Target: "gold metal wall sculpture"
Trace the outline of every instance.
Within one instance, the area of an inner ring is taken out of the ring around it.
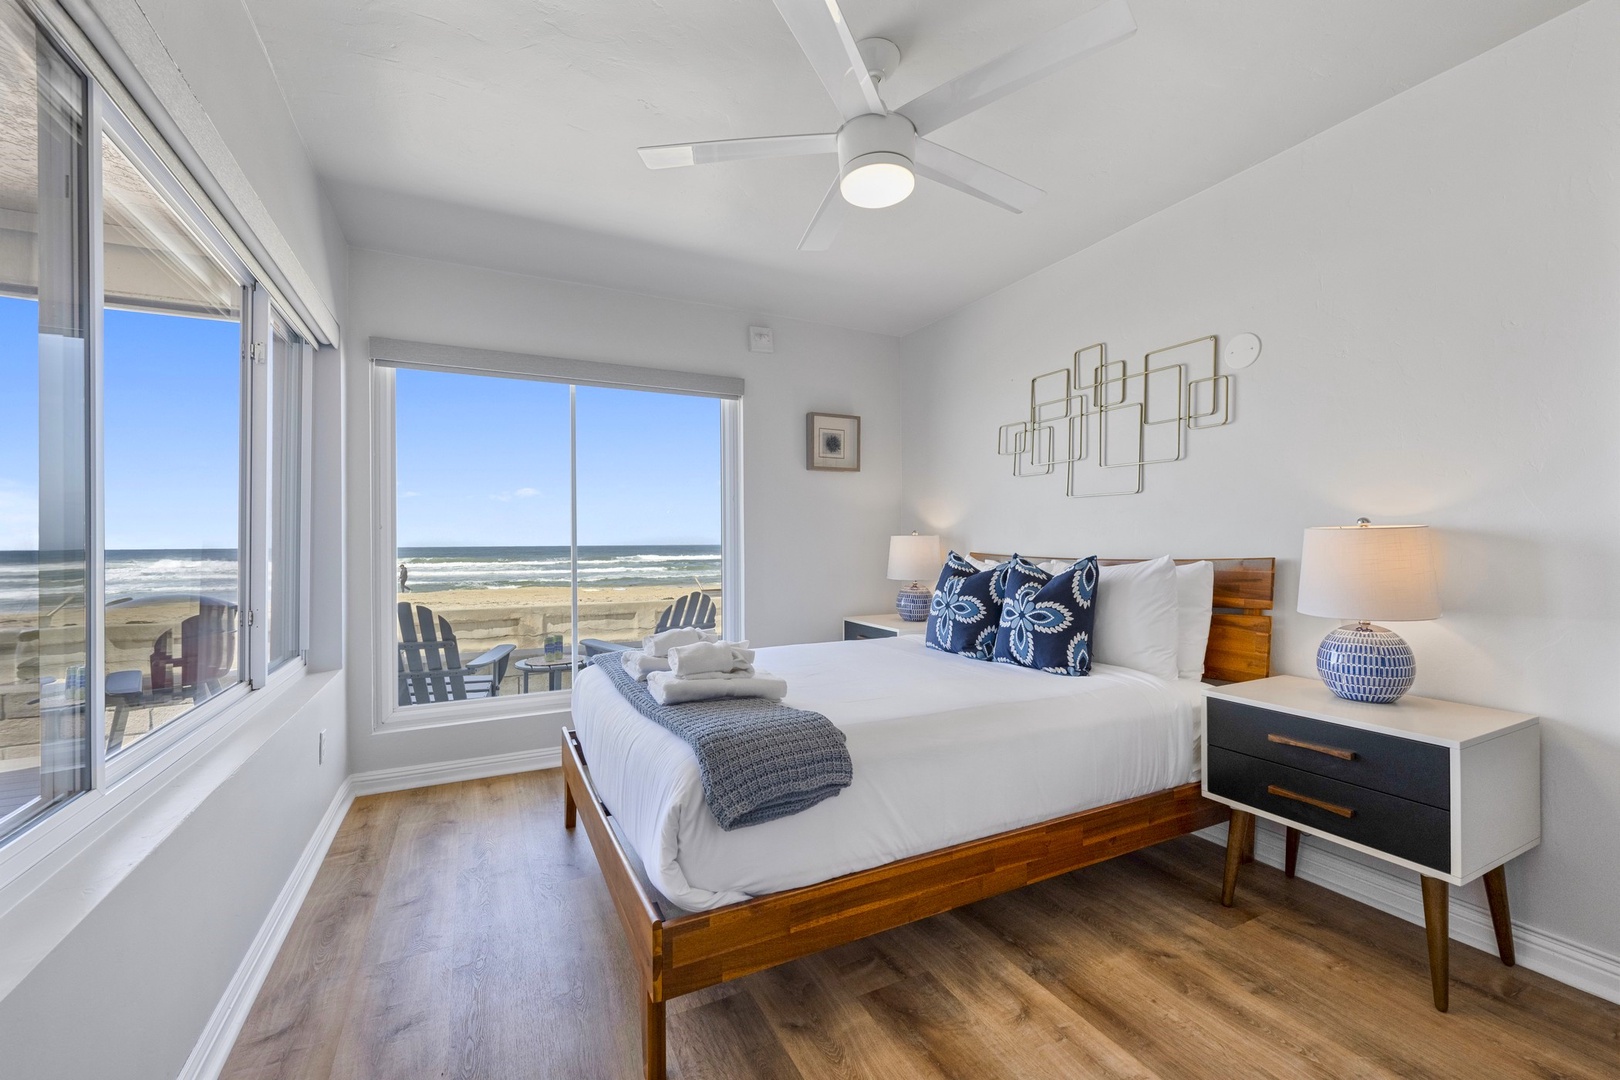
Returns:
[[[1147,466],[1181,460],[1187,455],[1187,431],[1226,426],[1232,419],[1232,375],[1218,370],[1215,334],[1145,353],[1139,370],[1132,371],[1129,361],[1108,361],[1106,344],[1089,345],[1075,352],[1072,366],[1037,375],[1031,381],[1028,419],[1001,425],[998,434],[998,453],[1012,458],[1014,476],[1049,475],[1061,468],[1066,472],[1066,496],[1078,498],[1141,493]]]

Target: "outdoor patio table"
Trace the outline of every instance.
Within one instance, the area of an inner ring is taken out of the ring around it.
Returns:
[[[561,689],[562,673],[570,669],[571,661],[567,659],[556,661],[549,661],[541,655],[516,661],[514,666],[522,675],[521,692],[527,694],[530,689],[529,684],[531,675],[543,672],[548,675],[548,689],[553,691]]]

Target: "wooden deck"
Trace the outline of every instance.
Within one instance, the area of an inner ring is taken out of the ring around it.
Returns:
[[[1102,1078],[1226,1080],[1233,1078],[1612,1078],[1620,1075],[1620,1008],[1453,942],[1451,1013],[1432,1010],[1423,930],[1261,865],[1247,869],[1236,908],[1220,907],[1221,849],[1190,836],[674,1001],[668,1007],[670,1074],[679,1078]],[[584,831],[564,832],[560,772],[547,771],[360,799],[345,821],[223,1072],[229,1080],[430,1077],[632,1078],[640,1072],[638,983]]]

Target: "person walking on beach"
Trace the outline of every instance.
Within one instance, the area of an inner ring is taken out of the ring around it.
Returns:
[[[410,591],[407,583],[408,579],[408,565],[402,562],[399,566],[399,591],[406,592]]]

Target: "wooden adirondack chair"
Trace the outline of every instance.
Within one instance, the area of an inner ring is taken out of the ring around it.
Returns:
[[[661,613],[655,632],[662,632],[670,629],[688,627],[704,630],[712,630],[716,624],[717,614],[714,602],[708,595],[700,591],[695,591],[681,598]]]
[[[222,680],[236,667],[238,605],[203,596],[198,603],[198,613],[183,620],[180,625],[180,652],[178,658],[174,654],[174,631],[166,630],[156,640],[149,658],[150,686],[154,693],[190,695],[197,703],[220,692],[223,686]],[[176,669],[180,672],[178,681],[173,677]]]
[[[717,610],[712,598],[702,591],[696,591],[682,597],[661,612],[654,632],[685,627],[712,631],[716,625]],[[579,642],[586,657],[603,653],[625,651],[639,647],[639,643],[612,642],[587,637]]]
[[[464,665],[451,624],[424,605],[402,601],[398,604],[399,640],[399,705],[474,699],[498,696],[514,644],[497,645]]]

